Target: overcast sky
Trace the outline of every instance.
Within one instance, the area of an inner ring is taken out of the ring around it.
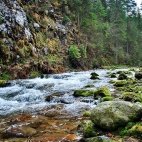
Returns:
[[[140,5],[142,1],[142,0],[135,0],[137,4],[137,6],[141,6]]]

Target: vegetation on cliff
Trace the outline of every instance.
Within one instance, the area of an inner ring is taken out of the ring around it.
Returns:
[[[18,78],[26,78],[30,76],[31,72],[39,71],[41,73],[45,73],[62,72],[66,70],[74,68],[87,69],[94,67],[100,67],[100,65],[125,64],[130,65],[139,65],[142,58],[141,53],[141,33],[142,29],[141,22],[141,10],[136,7],[136,3],[132,0],[124,1],[126,0],[116,1],[99,0],[95,1],[91,0],[86,1],[86,0],[47,0],[37,1],[31,0],[19,0],[15,1],[3,0],[0,4],[0,56],[1,72],[7,72],[12,76],[11,79]]]

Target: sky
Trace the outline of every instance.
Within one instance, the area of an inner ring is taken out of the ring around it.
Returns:
[[[137,4],[138,7],[140,7],[140,5],[142,2],[142,0],[135,0]]]

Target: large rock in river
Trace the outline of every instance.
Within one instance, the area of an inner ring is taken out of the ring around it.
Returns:
[[[138,103],[133,104],[133,103],[128,102],[124,101],[109,101],[101,103],[94,108],[91,113],[91,119],[96,126],[98,126],[103,129],[111,130],[116,129],[121,126],[125,125],[129,122],[139,118],[142,116],[142,104]]]

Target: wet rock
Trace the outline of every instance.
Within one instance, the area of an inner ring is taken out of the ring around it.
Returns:
[[[133,104],[133,103],[128,102],[124,101],[109,101],[98,104],[92,111],[91,114],[91,119],[95,125],[99,126],[100,128],[110,130],[117,129],[117,128],[127,124],[129,122],[139,118],[139,120],[142,115],[142,104],[138,103]]]
[[[90,117],[91,115],[91,111],[85,111],[83,114],[84,117]]]
[[[33,23],[34,28],[38,31],[39,31],[40,27],[41,26],[37,23]]]
[[[70,104],[74,102],[74,101],[69,99],[63,98],[59,101],[61,101],[61,103],[68,104]]]
[[[76,97],[80,97],[80,96],[84,97],[93,96],[94,94],[94,90],[75,90],[73,95]]]
[[[105,136],[97,136],[99,137],[94,137],[86,139],[85,142],[115,142],[113,141],[109,138]]]
[[[64,93],[65,92],[58,92],[54,93],[45,97],[45,101],[49,102],[53,100],[54,98],[62,96]]]
[[[84,98],[80,100],[81,102],[90,103],[94,102],[94,100],[89,98],[90,99],[86,99]]]
[[[53,101],[54,96],[50,95],[48,96],[46,96],[45,101],[50,102],[52,99]]]
[[[128,82],[125,80],[119,80],[115,82],[114,85],[114,86],[118,87],[122,87],[126,85],[127,85]]]
[[[120,75],[119,73],[118,80],[124,80],[128,79],[127,75],[125,73],[121,73]]]
[[[98,89],[94,92],[94,97],[95,99],[99,97],[104,97],[111,96],[111,93],[108,87],[104,86],[105,87],[102,87]]]
[[[44,84],[36,87],[37,89],[42,90],[47,90],[51,89],[54,85],[53,83],[48,83],[50,84]]]
[[[10,85],[10,83],[5,80],[0,80],[0,87],[6,87]]]
[[[87,120],[83,122],[81,128],[82,126],[82,129],[84,137],[87,137],[85,138],[96,136],[97,134],[95,131],[94,125],[92,121],[88,120]]]
[[[85,88],[91,88],[95,86],[93,85],[89,84],[91,85],[86,85]]]
[[[96,80],[94,79],[99,79],[98,75],[99,76],[97,73],[93,72],[92,74],[91,72],[91,78],[89,79],[93,79]]]
[[[116,76],[117,78],[116,73],[112,73],[108,76],[110,76],[110,78],[116,78]]]
[[[28,126],[15,125],[11,125],[13,126],[10,126],[7,130],[3,132],[3,136],[4,138],[19,137],[19,138],[22,137],[29,137],[34,135],[38,132],[36,130]]]
[[[128,92],[124,92],[122,95],[122,99],[126,101],[135,102],[142,102],[142,93]]]
[[[142,79],[142,72],[136,72],[135,74],[135,78],[139,80]]]

